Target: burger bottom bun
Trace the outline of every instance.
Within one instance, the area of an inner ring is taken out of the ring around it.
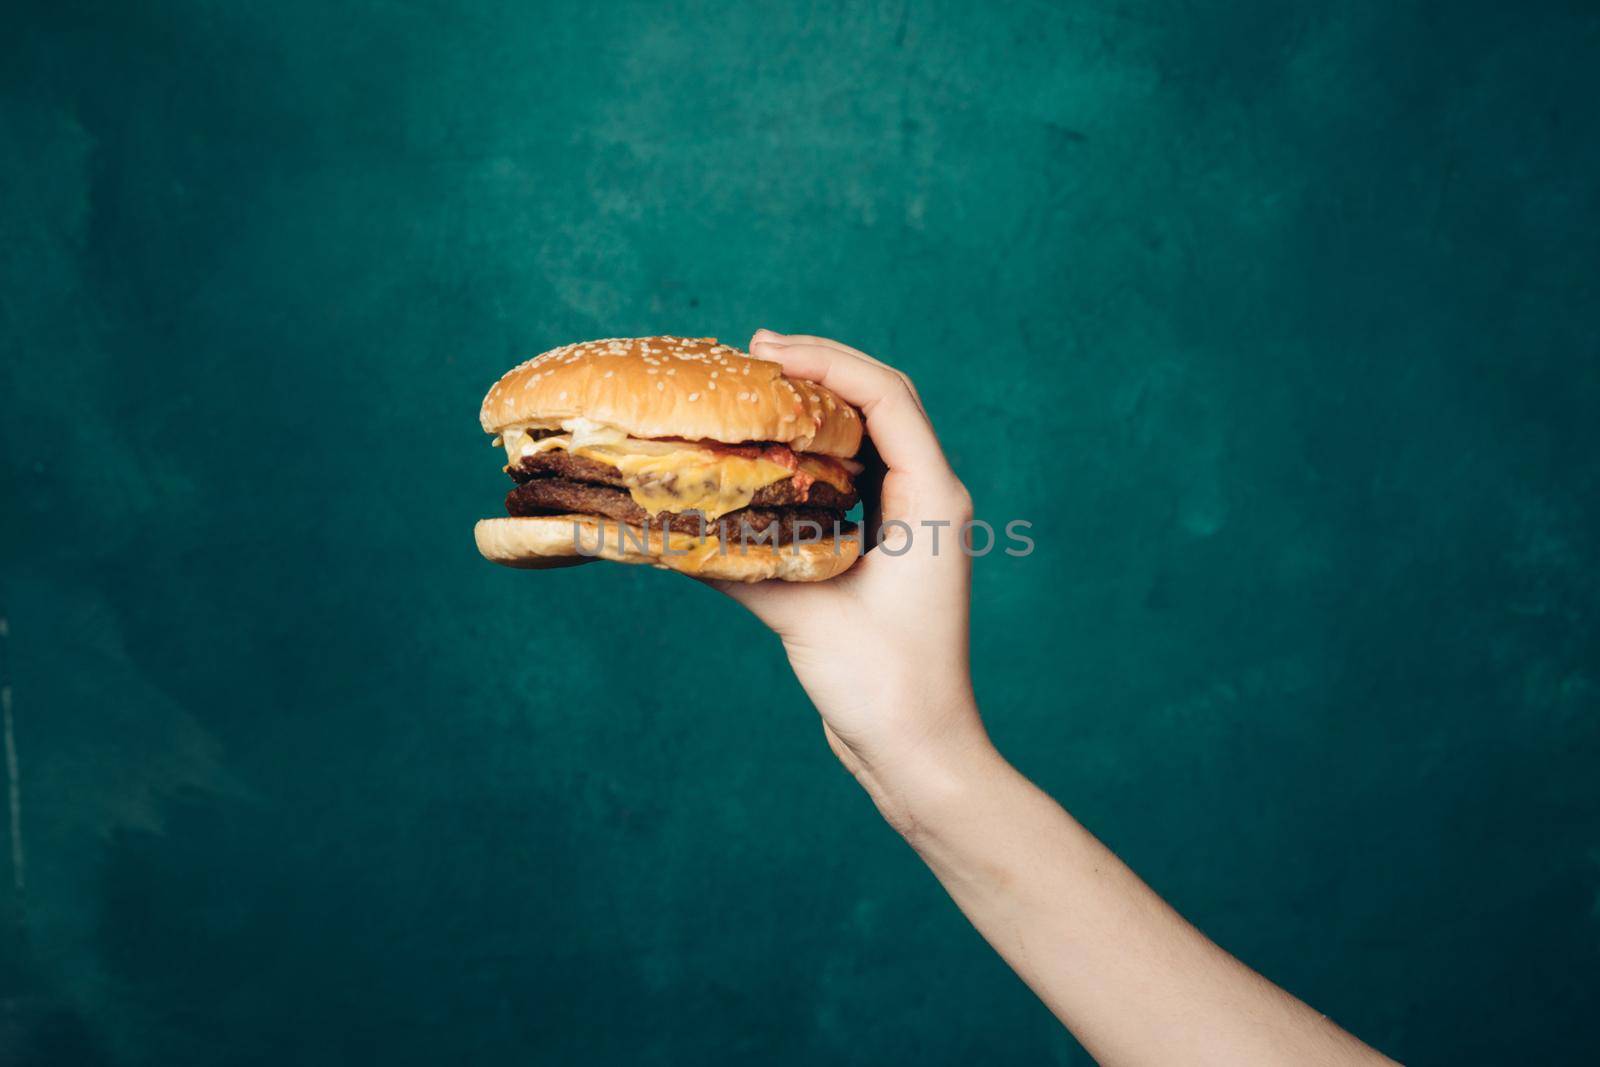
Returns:
[[[746,582],[771,580],[806,582],[828,580],[846,571],[862,552],[859,528],[854,528],[856,536],[828,537],[812,543],[721,545],[717,538],[677,534],[668,545],[662,532],[580,514],[539,517],[505,517],[479,520],[474,531],[477,547],[486,559],[507,566],[525,569],[550,569],[601,559],[673,569],[699,578]]]

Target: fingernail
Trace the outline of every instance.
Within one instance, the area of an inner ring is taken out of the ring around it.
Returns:
[[[754,338],[760,342],[776,344],[781,343],[781,338],[784,336],[770,329],[762,328],[755,332]]]

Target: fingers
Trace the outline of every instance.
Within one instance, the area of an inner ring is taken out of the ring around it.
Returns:
[[[874,446],[889,469],[906,473],[920,483],[931,485],[955,479],[931,425],[907,376],[850,348],[820,339],[785,337],[760,330],[751,340],[752,353],[780,362],[786,375],[817,381],[863,411]]]
[[[756,331],[755,338],[789,344],[806,344],[832,348],[840,352],[899,374],[917,401],[919,408],[923,407],[919,393],[910,378],[889,365],[859,350],[832,339],[808,335],[784,335],[765,329]]]

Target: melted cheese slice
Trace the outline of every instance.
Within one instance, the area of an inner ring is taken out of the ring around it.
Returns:
[[[694,446],[687,443],[630,438],[622,432],[577,418],[561,424],[566,433],[534,439],[526,428],[508,428],[501,432],[510,464],[515,465],[523,458],[557,448],[619,469],[624,484],[634,501],[649,513],[700,511],[708,521],[747,506],[760,489],[793,476],[795,471],[764,458],[753,459]],[[800,467],[815,478],[837,484],[839,476],[821,463],[801,456]]]
[[[699,511],[709,520],[749,505],[756,492],[768,485],[793,477],[791,470],[768,460],[729,456],[688,448],[660,455],[615,451],[613,446],[592,446],[574,451],[617,466],[633,499],[649,513]]]

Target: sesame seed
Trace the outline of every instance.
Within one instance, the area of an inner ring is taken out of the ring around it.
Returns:
[[[688,400],[692,402],[698,400],[701,394],[697,392],[692,392],[688,394]]]
[[[665,387],[665,383],[662,381],[657,381],[656,385],[659,392],[660,391],[664,391]]]

